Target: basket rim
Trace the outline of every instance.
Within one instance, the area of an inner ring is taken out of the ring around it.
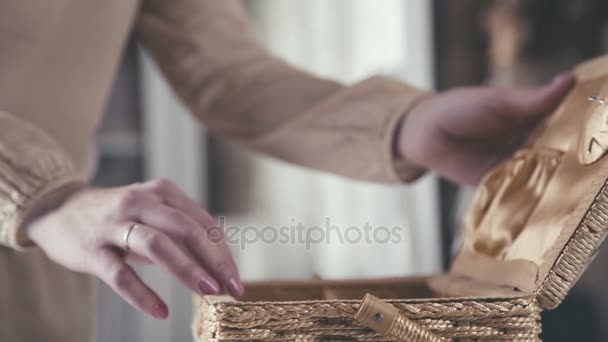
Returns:
[[[354,334],[364,336],[366,341],[374,341],[385,340],[382,336],[356,321],[354,317],[363,301],[351,300],[300,301],[292,302],[239,302],[228,296],[206,296],[197,298],[198,311],[192,325],[194,337],[201,341],[248,340],[273,341],[277,340],[312,339],[321,336],[345,336]],[[541,330],[540,323],[540,307],[536,296],[529,294],[523,297],[491,301],[487,301],[476,298],[464,301],[454,298],[447,302],[439,302],[433,298],[414,303],[402,299],[385,301],[395,306],[403,316],[444,337],[480,338],[507,337],[512,339],[536,341]]]
[[[544,309],[554,309],[564,300],[570,290],[576,283],[595,258],[600,247],[608,235],[608,175],[603,177],[603,184],[596,193],[594,198],[564,246],[555,260],[551,265],[537,291],[539,302]],[[608,171],[608,167],[604,167],[602,171]],[[608,172],[601,172],[605,175]]]
[[[532,304],[537,298],[536,294],[532,293],[526,293],[522,292],[521,295],[505,296],[476,296],[454,297],[444,297],[412,298],[407,299],[399,298],[383,298],[382,300],[389,303],[398,304],[422,304],[431,302],[436,303],[474,303],[485,302],[490,303],[520,301],[528,301]],[[197,297],[200,302],[204,301],[212,305],[250,306],[275,305],[297,305],[320,304],[335,304],[339,303],[352,304],[356,304],[361,303],[362,299],[339,299],[317,300],[281,301],[239,301],[228,295],[208,295],[201,297]]]

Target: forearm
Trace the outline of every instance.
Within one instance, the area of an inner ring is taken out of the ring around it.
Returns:
[[[350,87],[299,70],[272,56],[255,40],[244,12],[237,1],[210,1],[181,0],[177,2],[158,0],[146,2],[139,24],[146,46],[153,54],[178,93],[196,114],[212,131],[236,140],[259,151],[290,162],[350,177],[374,181],[393,182],[413,179],[414,171],[395,168],[393,142],[398,123],[424,93],[413,88],[383,77],[375,77]]]

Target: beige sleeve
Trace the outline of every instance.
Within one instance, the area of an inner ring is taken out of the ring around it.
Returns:
[[[8,113],[0,111],[0,244],[18,249],[24,249],[30,243],[21,232],[20,227],[31,209],[47,194],[67,184],[80,181],[75,171],[71,160],[52,139],[41,130],[26,122]]]
[[[270,55],[255,39],[240,0],[146,0],[137,24],[145,46],[151,53],[179,95],[211,131],[236,140],[259,151],[293,163],[349,177],[371,181],[392,182],[411,181],[421,174],[422,170],[411,167],[404,160],[394,161],[393,142],[398,123],[409,110],[425,93],[414,88],[385,77],[373,77],[350,87],[320,78],[295,68]]]

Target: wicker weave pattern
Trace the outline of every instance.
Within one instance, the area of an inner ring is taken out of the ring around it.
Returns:
[[[446,340],[441,338],[423,329],[414,323],[401,315],[397,317],[396,321],[386,335],[386,337],[399,341],[420,342],[442,342]]]
[[[544,308],[551,309],[555,308],[562,302],[569,291],[592,259],[594,254],[606,236],[608,228],[608,186],[604,184],[592,205],[585,215],[582,221],[569,241],[538,291],[538,297],[540,305]]]
[[[194,334],[201,341],[233,341],[237,340],[270,341],[311,341],[315,340],[358,341],[386,341],[386,338],[361,325],[353,319],[353,314],[359,309],[360,301],[263,302],[252,303],[234,302],[211,303],[204,299],[199,301],[199,315],[194,322]],[[400,314],[445,340],[463,339],[507,341],[537,341],[540,330],[540,308],[534,296],[507,300],[461,300],[457,299],[428,301],[389,300],[389,302],[399,309]]]

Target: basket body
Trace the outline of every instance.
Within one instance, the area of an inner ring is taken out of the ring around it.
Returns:
[[[277,299],[264,301],[234,301],[231,297],[213,296],[198,298],[195,302],[196,316],[193,323],[193,331],[196,341],[356,341],[386,341],[391,340],[355,321],[353,317],[361,305],[361,299],[323,299],[300,301],[288,301],[290,293],[304,293],[311,295],[319,290],[327,297],[357,297],[366,287],[366,283],[349,282],[339,285],[329,282],[329,287],[318,281],[306,287],[306,283],[275,285],[268,284],[267,289],[274,289],[267,297],[261,296],[258,289],[256,296],[267,299]],[[446,341],[538,341],[540,332],[540,308],[534,294],[508,298],[442,298],[385,300],[397,308],[402,315],[421,327]],[[412,290],[411,295],[415,296],[420,293],[421,287],[405,280],[402,284],[392,283],[402,291]],[[378,288],[369,285],[371,291],[378,292]],[[389,286],[384,288],[386,293],[392,290]],[[402,293],[403,297],[412,297]]]

